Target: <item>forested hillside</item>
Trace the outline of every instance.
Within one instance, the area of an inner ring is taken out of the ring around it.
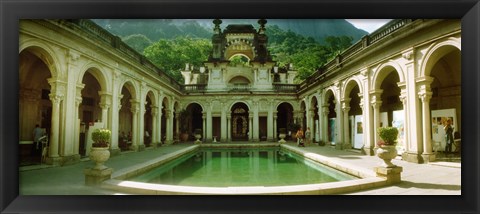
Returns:
[[[92,20],[112,33],[121,37],[123,41],[139,52],[143,54],[151,61],[178,81],[182,83],[182,77],[179,71],[186,62],[198,66],[208,59],[209,52],[211,48],[211,40],[213,25],[211,20],[174,20],[170,19],[148,20],[137,19],[133,20],[107,19],[103,20]],[[269,50],[274,60],[281,66],[292,63],[298,71],[297,81],[301,81],[310,75],[316,70],[367,33],[354,27],[344,20],[304,20],[300,19],[292,20],[274,20],[269,20],[266,26],[269,39]],[[222,20],[222,30],[229,24],[246,23],[258,27],[257,20],[248,19]]]

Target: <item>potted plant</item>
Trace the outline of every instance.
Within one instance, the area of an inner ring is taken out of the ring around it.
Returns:
[[[398,136],[398,129],[394,127],[381,127],[377,130],[379,137],[383,140],[380,140],[377,144],[377,156],[383,160],[384,162],[383,166],[387,167],[388,168],[396,167],[397,166],[392,163],[391,164],[391,160],[395,158],[397,154],[397,151],[395,147],[397,138]]]
[[[189,136],[189,127],[191,115],[190,112],[185,109],[182,109],[179,115],[179,122],[180,120],[179,128],[181,133],[180,134],[180,140],[183,141],[187,141]]]
[[[108,168],[102,164],[109,159],[110,155],[109,147],[109,143],[111,138],[111,131],[107,129],[97,129],[92,132],[92,140],[94,141],[92,144],[90,155],[90,159],[96,162],[96,166],[92,169],[102,170]]]

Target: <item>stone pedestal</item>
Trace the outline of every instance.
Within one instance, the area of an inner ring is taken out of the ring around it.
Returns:
[[[374,171],[376,172],[376,176],[379,177],[384,178],[386,179],[388,184],[392,184],[401,182],[401,173],[403,170],[403,168],[398,166],[396,167],[389,168],[381,166],[379,167],[374,167]]]
[[[433,153],[429,154],[422,154],[421,156],[425,164],[426,163],[432,162],[436,160],[436,155]]]
[[[116,148],[114,149],[110,149],[110,152],[111,156],[115,156],[120,154],[121,152],[120,148]]]
[[[102,182],[111,178],[111,174],[113,173],[113,168],[106,168],[101,170],[90,168],[86,168],[88,169],[84,169],[85,179],[85,184],[91,186],[98,185],[102,183]]]
[[[423,157],[419,154],[415,153],[411,153],[405,152],[402,155],[402,160],[409,162],[416,163],[424,163]]]
[[[62,157],[46,157],[45,162],[47,164],[57,166],[61,166],[63,162],[63,161]]]

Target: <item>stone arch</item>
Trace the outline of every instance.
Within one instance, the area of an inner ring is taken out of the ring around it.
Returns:
[[[156,94],[153,89],[149,88],[148,87],[147,92],[145,95],[144,99],[148,99],[146,98],[149,97],[152,103],[150,104],[154,104],[156,107],[158,103]]]
[[[60,78],[66,76],[62,70],[66,70],[61,68],[61,61],[56,54],[58,51],[53,50],[50,45],[35,39],[31,39],[20,43],[19,54],[28,49],[31,53],[35,55],[45,63],[50,71],[52,78],[55,79]]]
[[[227,124],[232,127],[230,129],[231,139],[234,140],[249,140],[252,135],[252,131],[250,125],[250,114],[251,110],[250,106],[246,103],[241,101],[237,101],[232,104],[229,111],[230,111],[231,119],[231,124]]]
[[[77,84],[82,84],[83,78],[84,77],[86,72],[88,72],[93,76],[94,76],[97,81],[99,82],[101,89],[101,91],[109,91],[110,87],[109,81],[107,81],[107,75],[102,71],[104,70],[99,68],[101,67],[99,66],[94,63],[89,63],[82,69],[80,71],[79,76],[78,74]]]
[[[355,84],[358,85],[359,89],[359,93],[362,94],[363,94],[363,88],[361,82],[357,77],[358,76],[353,76],[349,78],[348,78],[343,85],[342,89],[343,95],[342,99],[347,99],[351,91],[355,86]]]
[[[249,111],[252,109],[249,103],[244,101],[238,100],[234,101],[230,104],[230,105],[228,109],[230,112],[231,110],[235,104],[240,103],[241,103],[245,104],[248,108]]]
[[[334,97],[335,100],[338,97],[335,91],[332,87],[330,87],[326,89],[323,94],[323,103],[328,103],[329,99],[330,99],[330,95]]]
[[[123,87],[126,87],[129,92],[132,96],[132,99],[136,99],[140,96],[138,96],[138,92],[139,90],[137,89],[138,87],[132,79],[131,79],[128,78],[121,82],[119,89],[119,94],[122,94],[122,91]]]
[[[37,46],[25,48],[19,53],[19,101],[19,110],[19,141],[33,141],[32,131],[37,124],[42,128],[44,128],[47,134],[51,135],[52,107],[52,103],[49,97],[52,87],[48,80],[55,79],[51,70],[52,66],[49,66],[45,59],[46,58],[54,59],[43,49]]]
[[[236,76],[232,76],[228,79],[227,83],[231,84],[230,83],[231,81],[235,79],[244,79],[248,80],[248,84],[252,84],[253,83],[253,79],[252,81],[251,77],[243,75],[234,75]]]
[[[399,77],[399,82],[404,82],[405,80],[403,73],[402,67],[397,63],[392,60],[389,61],[389,62],[379,65],[375,72],[374,73],[372,80],[372,89],[376,90],[380,89],[381,85],[383,81],[392,71],[396,71]]]
[[[233,56],[239,54],[243,54],[248,57],[247,58],[251,60],[255,58],[255,47],[250,41],[241,39],[238,39],[230,41],[225,45],[223,52],[224,51],[226,58],[230,59]],[[233,47],[238,44],[243,45],[243,46],[247,46],[248,48],[244,50],[237,50]]]
[[[460,39],[454,38],[448,38],[448,39],[434,43],[429,47],[426,53],[422,58],[420,67],[419,72],[419,76],[430,76],[433,67],[438,61],[440,59],[448,53],[452,51],[453,49],[457,49],[461,52],[461,44]]]

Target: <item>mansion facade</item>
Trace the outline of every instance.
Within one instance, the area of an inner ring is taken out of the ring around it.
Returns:
[[[221,20],[215,19],[212,40],[213,47],[209,58],[200,68],[186,64],[181,72],[184,78],[184,84],[178,83],[115,36],[89,20],[20,20],[19,43],[19,145],[33,142],[32,131],[37,123],[49,133],[47,163],[61,165],[79,161],[82,156],[87,156],[91,145],[91,131],[97,128],[109,128],[112,132],[110,149],[114,155],[126,150],[141,151],[148,147],[175,143],[183,131],[190,133],[200,129],[203,142],[221,142],[248,141],[253,142],[278,141],[280,132],[288,132],[294,123],[312,131],[312,141],[334,145],[338,149],[356,149],[372,156],[379,138],[376,131],[379,127],[394,126],[400,130],[397,146],[404,160],[419,163],[434,161],[436,152],[444,149],[443,123],[451,118],[456,132],[461,133],[461,20],[409,19],[394,20],[354,44],[301,83],[294,83],[296,72],[294,62],[286,67],[278,67],[268,51],[268,36],[265,32],[266,20],[260,19],[258,29],[251,25],[230,25],[222,29]],[[181,120],[182,112],[188,112],[188,121]]]

